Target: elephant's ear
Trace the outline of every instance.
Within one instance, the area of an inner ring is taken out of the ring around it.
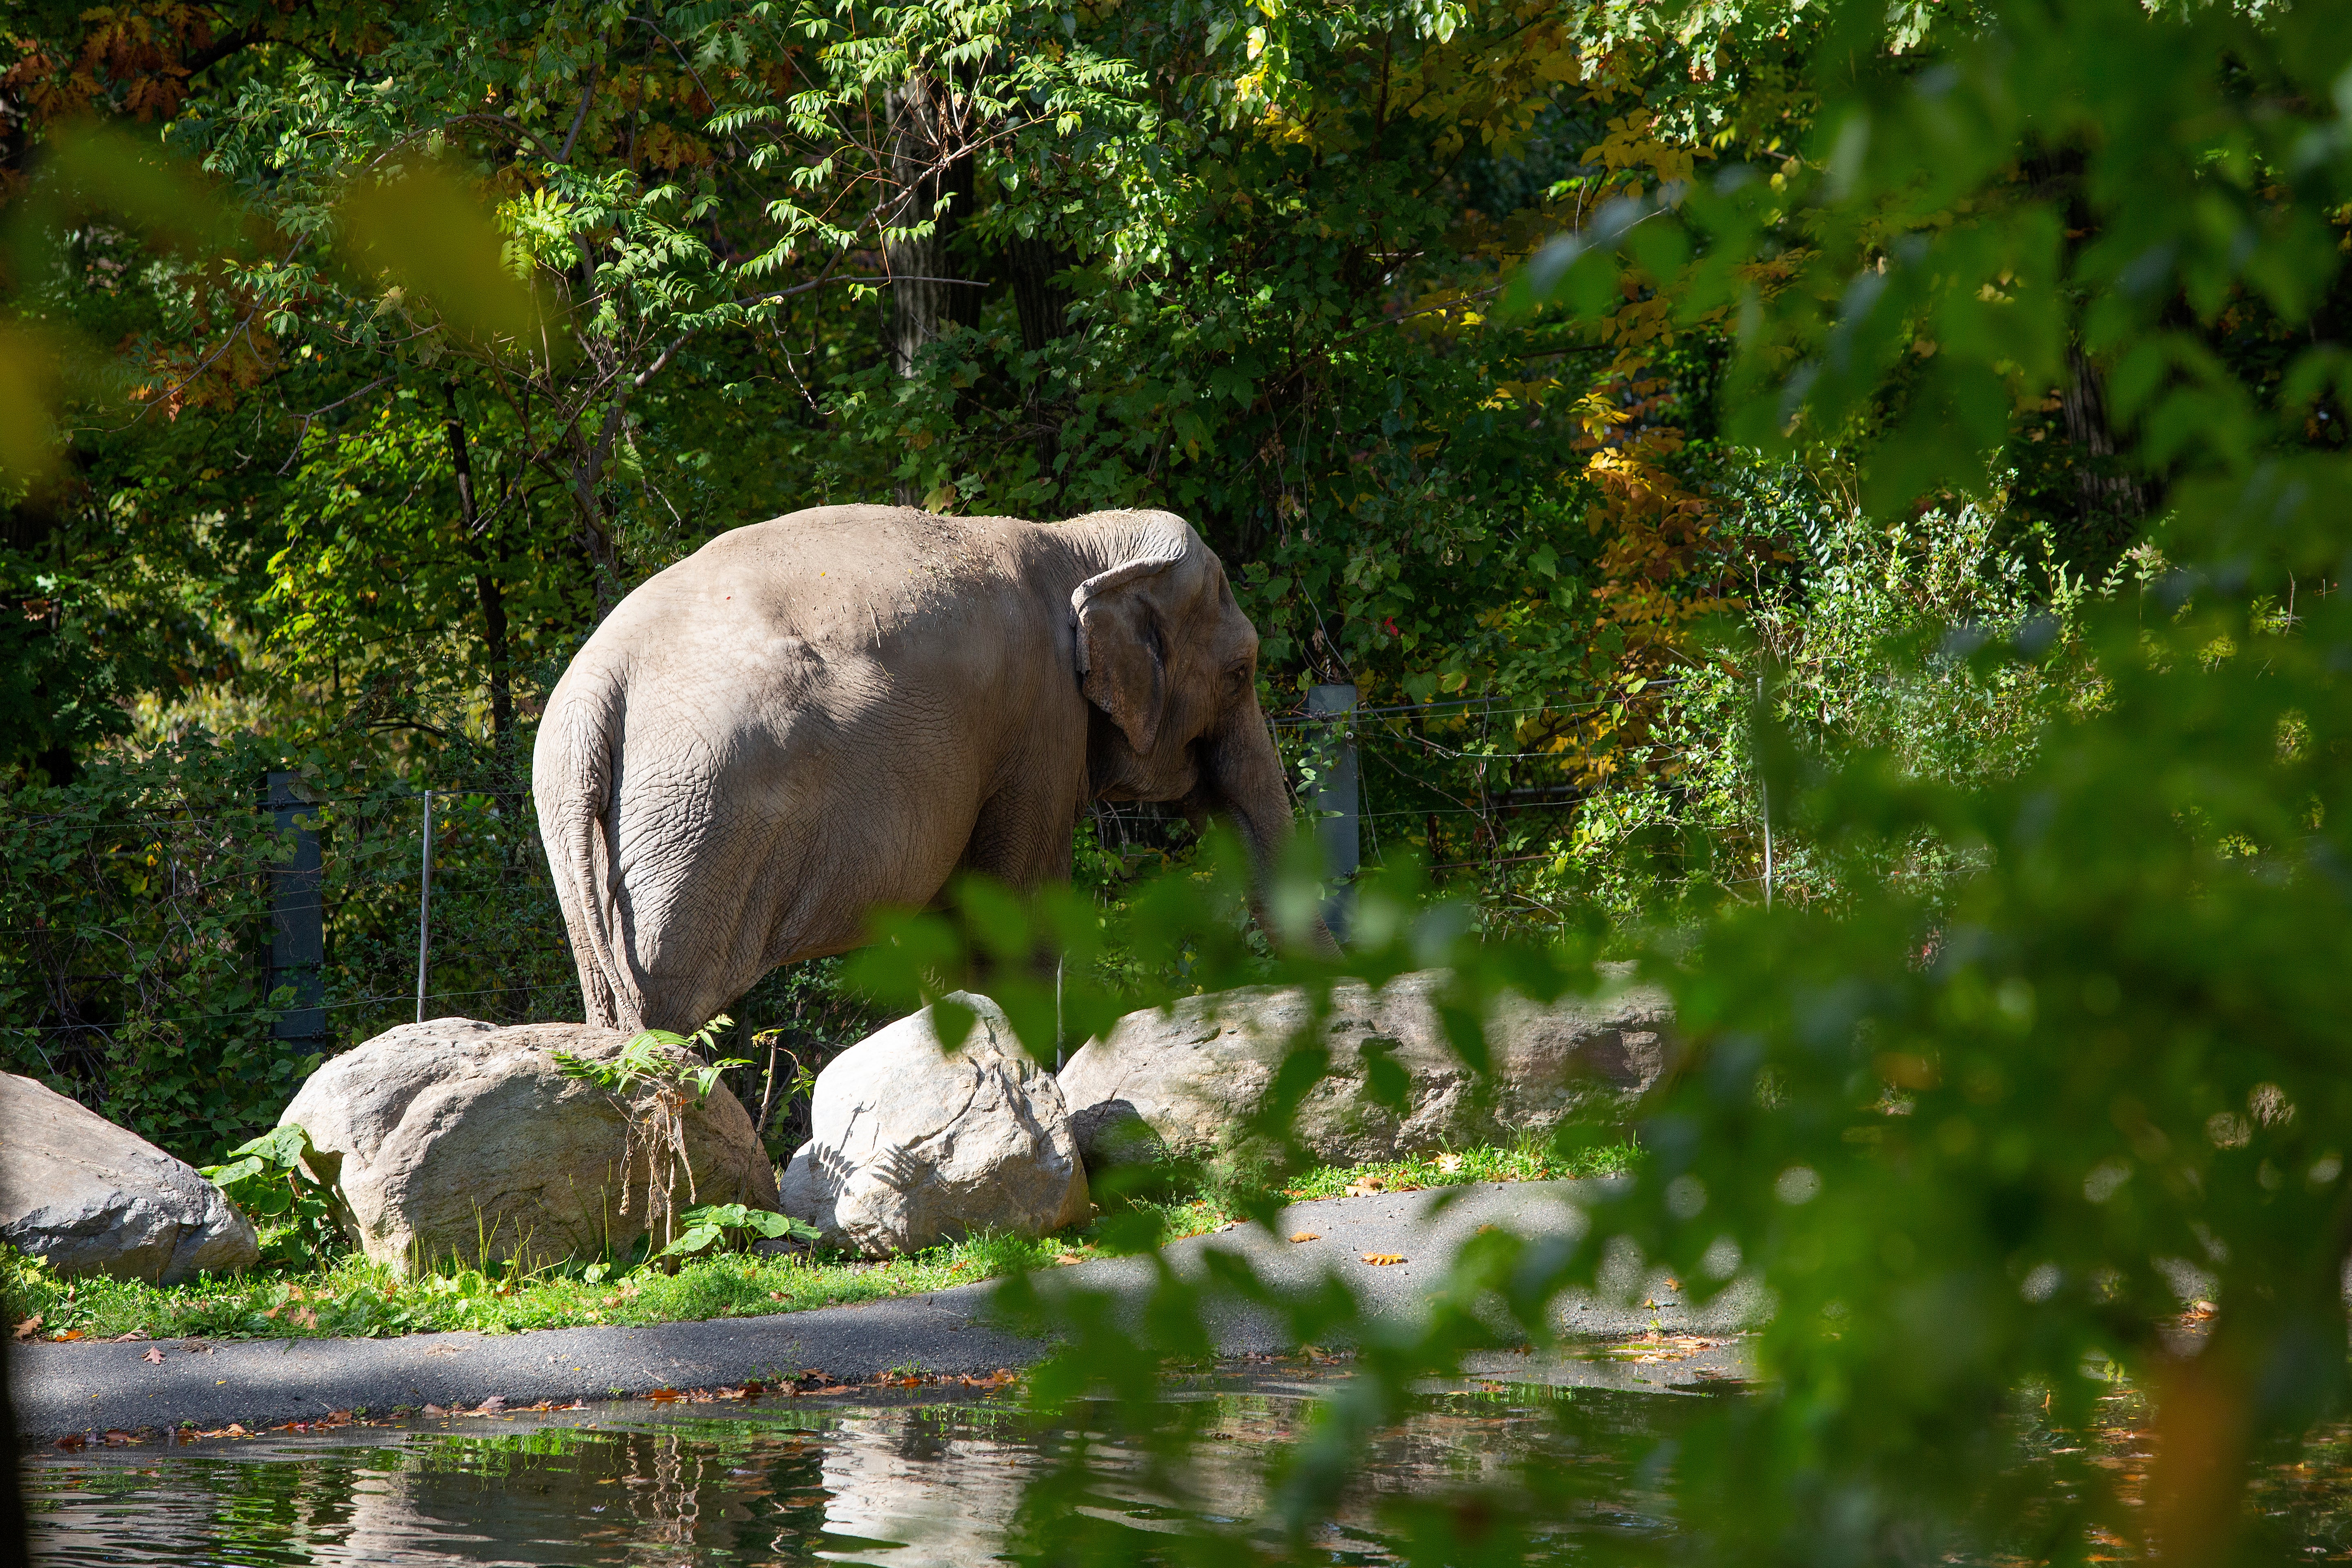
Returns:
[[[1076,622],[1075,654],[1085,696],[1117,722],[1139,757],[1150,754],[1165,704],[1167,678],[1162,630],[1150,598],[1139,585],[1183,559],[1187,542],[1177,542],[1174,550],[1128,562],[1087,580],[1072,593],[1071,603]]]

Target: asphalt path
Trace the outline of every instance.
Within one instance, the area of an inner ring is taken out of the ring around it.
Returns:
[[[587,1327],[500,1334],[456,1331],[382,1339],[38,1342],[11,1349],[11,1381],[19,1433],[34,1440],[108,1428],[267,1426],[351,1410],[381,1416],[401,1406],[474,1406],[496,1395],[510,1407],[789,1378],[813,1368],[845,1385],[911,1365],[948,1377],[1028,1365],[1050,1349],[1046,1341],[1011,1331],[992,1307],[992,1282],[913,1297],[769,1316],[627,1327]],[[1533,1238],[1577,1235],[1596,1183],[1480,1184],[1291,1205],[1271,1230],[1247,1225],[1172,1244],[1161,1254],[1180,1277],[1202,1279],[1215,1253],[1237,1255],[1279,1289],[1309,1289],[1334,1275],[1358,1295],[1369,1333],[1403,1335],[1422,1321],[1462,1238],[1491,1225]],[[1739,1375],[1745,1367],[1735,1331],[1764,1310],[1757,1292],[1735,1288],[1699,1311],[1685,1308],[1663,1276],[1626,1281],[1622,1302],[1571,1298],[1559,1303],[1557,1327],[1584,1342],[1589,1353],[1538,1360],[1506,1350],[1472,1356],[1465,1371],[1559,1383],[1633,1386]],[[1035,1276],[1042,1290],[1106,1292],[1114,1321],[1136,1322],[1160,1277],[1152,1258],[1112,1258]],[[1230,1297],[1211,1296],[1206,1318],[1218,1355],[1275,1355],[1297,1351],[1279,1316]],[[1366,1264],[1365,1255],[1402,1258],[1397,1264]]]

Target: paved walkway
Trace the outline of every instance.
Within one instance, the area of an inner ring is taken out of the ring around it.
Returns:
[[[981,1373],[1034,1362],[1046,1345],[1000,1327],[988,1310],[993,1285],[983,1283],[910,1298],[770,1316],[629,1327],[591,1327],[493,1335],[465,1331],[367,1340],[33,1343],[11,1353],[17,1426],[29,1438],[96,1429],[242,1424],[250,1429],[341,1410],[472,1405],[497,1394],[512,1405],[616,1397],[667,1387],[718,1386],[815,1367],[847,1384],[911,1363],[940,1374]],[[1423,1315],[1460,1239],[1490,1224],[1532,1237],[1575,1233],[1591,1183],[1540,1183],[1471,1186],[1292,1205],[1273,1232],[1247,1226],[1173,1244],[1164,1253],[1180,1274],[1198,1279],[1210,1253],[1238,1253],[1273,1284],[1306,1289],[1333,1272],[1355,1291],[1374,1328],[1409,1331]],[[1474,1358],[1469,1371],[1568,1383],[1633,1385],[1739,1372],[1738,1345],[1667,1346],[1670,1362],[1646,1363],[1632,1353],[1536,1363],[1507,1352]],[[1654,1294],[1655,1310],[1568,1300],[1559,1310],[1562,1330],[1605,1344],[1660,1329],[1667,1335],[1717,1337],[1761,1310],[1754,1292],[1734,1291],[1694,1313],[1669,1294]],[[1102,1259],[1039,1276],[1045,1289],[1109,1290],[1125,1314],[1138,1314],[1156,1270],[1150,1258]],[[1269,1314],[1227,1299],[1211,1308],[1211,1327],[1219,1354],[1272,1353],[1296,1349]],[[1363,1253],[1401,1255],[1406,1262],[1377,1268],[1360,1261]],[[1285,1238],[1305,1230],[1318,1239],[1295,1244]]]

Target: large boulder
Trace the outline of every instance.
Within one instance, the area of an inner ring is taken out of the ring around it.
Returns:
[[[1603,994],[1540,1006],[1517,996],[1501,1001],[1486,1023],[1493,1072],[1475,1076],[1447,1044],[1435,1003],[1445,971],[1406,973],[1375,993],[1358,983],[1338,988],[1325,1036],[1332,1072],[1306,1097],[1294,1123],[1295,1135],[1315,1156],[1332,1164],[1383,1161],[1437,1149],[1508,1142],[1523,1132],[1547,1132],[1571,1117],[1614,1114],[1628,1108],[1664,1070],[1673,1039],[1672,1000],[1658,987],[1630,984],[1630,965],[1608,965]],[[1308,998],[1298,989],[1252,987],[1182,999],[1167,1014],[1155,1009],[1130,1014],[1072,1056],[1058,1079],[1090,1164],[1160,1155],[1211,1156],[1228,1150],[1240,1126],[1259,1109],[1276,1068],[1309,1015]],[[1402,1071],[1402,1105],[1381,1103],[1376,1072],[1392,1088],[1396,1078],[1370,1065],[1382,1057]]]
[[[1037,1237],[1084,1220],[1091,1211],[1085,1170],[1055,1078],[1024,1054],[1003,1012],[987,998],[961,993],[950,999],[975,1015],[971,1033],[955,1054],[942,1048],[929,1007],[891,1025],[838,1055],[818,1075],[812,1100],[812,1139],[798,1150],[782,1175],[783,1212],[819,1226],[828,1243],[871,1256],[908,1252],[986,1229]]]
[[[187,1164],[68,1099],[27,1078],[0,1074],[0,1240],[23,1253],[45,1258],[61,1276],[98,1274],[163,1284],[175,1284],[203,1272],[228,1273],[248,1267],[260,1258],[254,1227],[219,1189]]]
[[[327,1062],[309,1079],[279,1120],[305,1127],[325,1167],[315,1173],[341,1185],[357,1228],[352,1239],[371,1258],[406,1275],[454,1259],[470,1268],[521,1257],[527,1263],[627,1252],[647,1231],[646,1161],[628,1155],[628,1118],[604,1088],[565,1075],[554,1058],[559,1050],[595,1063],[614,1060],[632,1037],[625,1032],[575,1024],[492,1025],[455,1017],[397,1026]],[[773,1169],[741,1104],[720,1086],[681,1117],[693,1193],[678,1184],[677,1204],[739,1203],[773,1210],[777,1197]]]

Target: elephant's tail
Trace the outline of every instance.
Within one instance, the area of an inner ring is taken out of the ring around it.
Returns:
[[[633,1027],[643,1012],[643,994],[618,938],[618,898],[614,882],[615,847],[613,836],[618,740],[614,731],[618,692],[576,698],[562,719],[565,743],[558,768],[569,797],[562,802],[560,834],[550,836],[552,867],[564,884],[562,901],[577,913],[572,922],[587,1023]]]

